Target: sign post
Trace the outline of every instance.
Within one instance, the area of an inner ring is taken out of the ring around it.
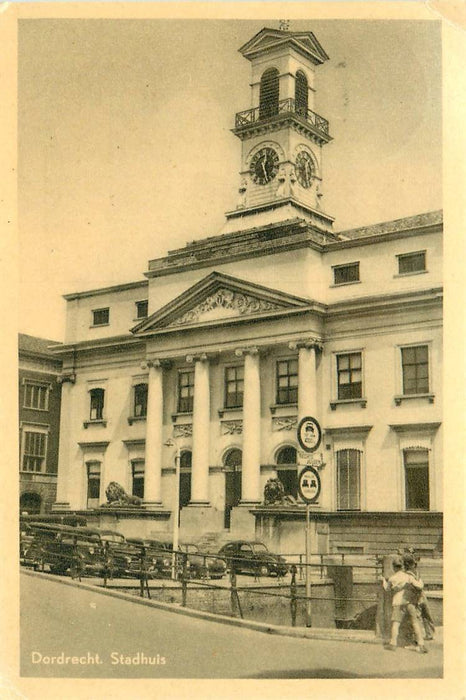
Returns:
[[[311,583],[310,561],[311,557],[310,536],[310,504],[315,502],[319,496],[321,488],[321,483],[319,473],[311,466],[305,466],[300,473],[298,481],[298,490],[301,497],[306,504],[305,550],[306,565],[305,578],[306,602],[306,627],[312,627]],[[307,453],[313,452],[319,447],[322,435],[320,426],[316,419],[312,417],[304,417],[300,422],[297,431],[297,436],[300,447]]]

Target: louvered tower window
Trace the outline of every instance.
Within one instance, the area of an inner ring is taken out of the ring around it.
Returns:
[[[259,117],[261,119],[265,119],[271,116],[278,114],[279,92],[279,74],[278,70],[274,68],[269,68],[262,74],[260,85],[260,94]]]
[[[296,113],[303,117],[307,117],[308,103],[308,83],[306,75],[301,71],[297,71],[295,81],[295,105]]]

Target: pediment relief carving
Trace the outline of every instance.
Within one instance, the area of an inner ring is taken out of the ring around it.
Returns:
[[[179,317],[171,321],[168,326],[175,326],[252,314],[283,309],[283,305],[226,288],[220,288],[211,294],[203,301],[184,313]]]

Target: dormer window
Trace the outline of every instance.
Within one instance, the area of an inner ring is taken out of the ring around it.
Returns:
[[[298,70],[296,74],[295,83],[295,109],[297,114],[306,118],[308,109],[308,81],[306,76],[303,71]]]
[[[279,98],[279,71],[274,68],[268,68],[261,77],[260,86],[259,119],[264,119],[278,114]]]

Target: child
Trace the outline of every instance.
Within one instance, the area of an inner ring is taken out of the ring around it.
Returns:
[[[384,579],[383,584],[385,589],[393,592],[392,603],[391,632],[391,639],[389,644],[384,647],[388,650],[395,651],[397,647],[397,642],[400,625],[407,614],[409,616],[415,635],[417,643],[417,649],[419,653],[427,653],[424,643],[424,638],[417,610],[417,606],[419,595],[423,588],[423,582],[417,578],[413,570],[415,563],[414,558],[410,555],[405,555],[402,560],[399,556],[393,558],[392,565],[394,573],[388,580]]]

